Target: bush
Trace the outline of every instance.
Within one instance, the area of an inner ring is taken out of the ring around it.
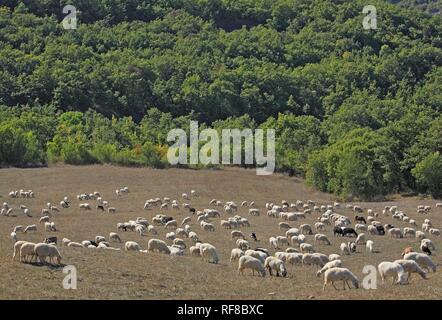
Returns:
[[[433,197],[442,197],[442,157],[438,151],[429,155],[416,165],[415,169],[412,169],[412,173],[415,178],[418,185],[420,189],[424,191],[428,191]]]

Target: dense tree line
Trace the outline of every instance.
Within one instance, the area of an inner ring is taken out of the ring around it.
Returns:
[[[310,184],[321,190],[347,196],[370,198],[394,192],[423,191],[440,197],[442,191],[442,118],[442,17],[380,1],[372,1],[378,11],[378,29],[365,31],[362,26],[364,0],[335,0],[325,1],[303,0],[69,0],[0,0],[0,164],[22,166],[37,165],[60,161],[72,164],[111,163],[122,165],[166,167],[167,133],[172,128],[188,129],[190,119],[219,130],[223,128],[275,128],[277,169],[306,177]],[[74,4],[78,10],[78,30],[63,30],[61,23],[64,4]]]

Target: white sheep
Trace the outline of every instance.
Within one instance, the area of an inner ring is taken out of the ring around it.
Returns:
[[[275,237],[271,237],[270,236],[269,241],[270,246],[274,248],[274,249],[278,249],[279,248],[278,246],[278,242],[276,238]]]
[[[430,257],[429,257],[425,254],[415,252],[411,252],[407,254],[405,254],[403,258],[407,260],[413,260],[419,264],[419,266],[425,270],[430,270],[434,272],[436,272],[436,264],[432,261]]]
[[[147,231],[153,235],[157,235],[158,233],[156,229],[153,225],[150,225],[147,227]]]
[[[128,251],[140,251],[141,249],[140,245],[137,243],[133,241],[127,241],[125,244],[125,250]]]
[[[250,250],[246,250],[244,254],[250,256],[255,257],[253,258],[259,259],[264,265],[265,260],[269,255],[267,253],[260,251],[256,250],[252,250],[248,249]]]
[[[276,272],[276,276],[279,277],[280,275],[284,277],[288,276],[287,275],[287,269],[285,263],[281,260],[275,257],[269,256],[271,257],[267,257],[265,261],[264,266],[268,271],[270,276],[272,276],[272,270]]]
[[[75,242],[70,242],[66,245],[69,247],[79,248],[83,248],[83,245],[81,243]]]
[[[318,277],[322,274],[329,269],[337,267],[341,267],[342,265],[342,261],[338,259],[337,260],[333,260],[326,263],[316,274],[317,278]]]
[[[186,249],[187,247],[184,241],[185,240],[183,240],[179,238],[175,238],[173,241],[173,245],[176,246],[180,247],[182,249]]]
[[[248,241],[241,239],[237,239],[236,243],[237,247],[238,248],[242,250],[248,250],[250,247],[249,243],[248,242]]]
[[[322,268],[328,261],[328,258],[325,260],[323,256],[318,254],[313,253],[304,253],[302,257],[302,264],[305,265],[316,265]]]
[[[412,280],[411,279],[411,274],[414,273],[418,273],[423,279],[427,280],[427,275],[425,271],[414,261],[412,260],[400,259],[393,262],[400,264],[408,275],[408,281]]]
[[[52,244],[41,243],[37,243],[34,248],[35,254],[38,258],[38,259],[41,263],[45,263],[47,258],[49,257],[51,264],[54,257],[57,261],[57,264],[60,264],[62,258],[56,246]]]
[[[13,255],[12,259],[14,260],[17,258],[15,257],[20,257],[20,250],[22,245],[28,241],[17,241],[16,243],[15,241]]]
[[[346,268],[337,267],[329,269],[324,273],[324,280],[323,291],[325,291],[325,289],[326,285],[331,283],[336,290],[338,289],[334,286],[334,282],[339,281],[343,281],[344,289],[345,291],[345,285],[346,283],[350,290],[350,286],[348,282],[350,280],[355,288],[359,288],[359,282],[356,276],[348,269]]]
[[[208,243],[203,243],[198,247],[200,247],[201,255],[201,257],[203,261],[207,261],[208,263],[212,263],[217,264],[219,261],[219,256],[216,247]]]
[[[215,228],[213,224],[205,222],[206,221],[201,221],[200,225],[203,230],[205,231],[214,232],[215,230]]]
[[[350,255],[350,249],[346,243],[341,243],[340,248],[340,249],[343,254]]]
[[[185,217],[182,221],[181,226],[185,226],[184,225],[189,223],[190,221],[191,223],[191,217],[189,216],[187,217]]]
[[[366,237],[364,233],[359,233],[361,234],[358,234],[356,241],[355,239],[355,244],[360,245],[360,244],[364,244],[366,241]]]
[[[327,237],[326,235],[322,234],[317,234],[314,236],[315,242],[325,243],[327,245],[331,245],[331,243]]]
[[[252,270],[252,274],[254,275],[255,271],[263,277],[265,277],[265,270],[264,265],[260,260],[253,257],[251,256],[245,255],[239,258],[238,274],[243,274],[244,269],[248,269]]]
[[[440,230],[435,228],[430,228],[429,230],[429,234],[435,236],[440,236]]]
[[[232,232],[231,230],[231,238],[232,240],[239,239],[245,239],[245,237],[243,233],[241,231],[237,230],[233,230]]]
[[[71,242],[73,242],[71,240],[67,238],[63,238],[62,240],[62,244],[65,246],[66,246]]]
[[[403,230],[403,236],[406,238],[408,236],[412,238],[415,238],[416,234],[416,233],[415,229],[407,227],[406,226]]]
[[[401,229],[397,228],[393,228],[389,230],[388,231],[391,238],[395,237],[396,238],[403,238],[403,234]]]
[[[303,255],[302,253],[292,252],[291,253],[287,253],[285,257],[286,261],[286,263],[293,264],[302,264],[302,259]]]
[[[329,258],[329,261],[337,260],[341,260],[341,256],[337,254],[330,254],[328,258]]]
[[[177,221],[175,220],[171,220],[169,221],[165,224],[165,228],[167,229],[172,228],[176,229],[178,226]]]
[[[150,252],[157,252],[161,253],[170,254],[170,249],[164,241],[157,239],[150,239],[148,242],[148,249],[146,249]]]
[[[110,232],[109,235],[109,239],[115,242],[117,242],[121,243],[122,241],[120,235],[118,233]]]
[[[22,244],[20,248],[20,261],[23,262],[27,262],[27,258],[30,257],[29,263],[30,262],[32,262],[35,256],[35,250],[34,252],[35,247],[35,243],[30,242],[26,242]]]
[[[191,256],[200,257],[201,257],[201,254],[200,247],[195,246],[191,246],[189,249],[190,253]]]
[[[289,241],[288,241],[287,237],[283,236],[277,236],[276,238],[278,245],[278,246],[282,246],[286,245],[287,246],[289,245]]]
[[[388,277],[392,277],[392,284],[398,283],[399,284],[405,284],[407,281],[407,274],[406,274],[404,269],[399,263],[395,262],[389,262],[383,261],[385,262],[381,262],[378,266],[378,271],[381,277],[383,285],[385,283],[385,279]]]
[[[232,262],[237,260],[244,255],[244,251],[240,249],[236,248],[231,249],[230,262]]]
[[[24,233],[26,233],[32,231],[37,231],[37,226],[35,225],[29,225],[24,229]]]

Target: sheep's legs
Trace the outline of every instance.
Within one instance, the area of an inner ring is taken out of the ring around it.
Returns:
[[[334,284],[334,282],[331,282],[333,287],[336,289],[334,290],[338,290]]]

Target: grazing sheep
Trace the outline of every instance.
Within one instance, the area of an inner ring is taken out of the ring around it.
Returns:
[[[270,236],[269,241],[270,246],[274,248],[275,249],[279,249],[278,244],[278,242],[276,238],[275,237],[271,237]]]
[[[153,235],[157,235],[158,233],[154,226],[153,225],[149,225],[147,228],[147,231]]]
[[[288,241],[287,237],[283,236],[277,236],[276,238],[278,245],[278,246],[282,246],[286,245],[287,246],[289,245],[289,241]]]
[[[398,283],[399,284],[405,284],[407,281],[407,274],[406,274],[404,269],[399,263],[395,262],[389,262],[383,261],[385,262],[381,262],[378,266],[378,271],[381,277],[383,285],[385,283],[385,279],[388,277],[392,277],[392,284]]]
[[[440,236],[440,230],[435,228],[430,228],[429,230],[429,234],[435,236]]]
[[[269,256],[271,257],[267,257],[265,261],[264,266],[268,271],[270,276],[272,276],[272,270],[276,271],[276,276],[279,277],[281,273],[281,276],[286,277],[287,275],[287,270],[284,261],[281,260],[275,257]]]
[[[176,229],[178,227],[177,222],[176,220],[172,220],[168,221],[165,225],[166,230],[167,229],[172,228]]]
[[[187,247],[184,241],[184,240],[177,238],[176,237],[173,241],[173,245],[176,246],[180,247],[182,249],[186,249]]]
[[[396,238],[403,238],[403,234],[401,230],[402,229],[396,228],[391,228],[393,229],[389,229],[388,231],[391,238],[395,237]]]
[[[426,236],[424,232],[420,231],[416,231],[415,236],[415,238],[419,240],[423,240],[425,237]]]
[[[195,246],[191,246],[189,249],[190,253],[191,256],[200,257],[201,257],[201,254],[200,247]]]
[[[168,240],[173,241],[176,237],[176,236],[175,232],[170,232],[166,234],[165,238]]]
[[[314,238],[315,240],[315,242],[319,242],[324,243],[327,245],[331,245],[330,241],[329,240],[326,235],[322,234],[316,234]]]
[[[40,218],[39,221],[40,225],[42,223],[49,222],[50,218],[49,216],[44,216]]]
[[[368,231],[368,229],[367,225],[363,224],[356,224],[355,226],[355,230],[360,231]]]
[[[25,243],[27,243],[27,241],[17,241],[16,243],[15,241],[13,255],[12,259],[15,260],[17,256],[18,257],[20,256],[20,252],[21,246]]]
[[[112,232],[110,233],[109,234],[109,239],[115,242],[117,242],[121,243],[122,241],[120,235],[117,233]]]
[[[83,248],[83,245],[81,243],[75,242],[70,242],[66,245],[69,247],[82,248]]]
[[[346,243],[341,243],[340,248],[340,249],[343,254],[350,255],[350,249]]]
[[[140,251],[141,249],[140,245],[137,243],[133,241],[127,241],[125,244],[125,250],[128,251]]]
[[[287,223],[285,222],[281,222],[277,225],[279,226],[279,230],[282,231],[291,229],[291,226]]]
[[[285,251],[285,252],[290,253],[295,253],[299,252],[298,250],[292,247],[288,247]]]
[[[406,238],[408,236],[412,238],[415,238],[416,234],[416,233],[415,229],[407,227],[406,226],[403,230],[403,236]]]
[[[430,270],[434,272],[436,272],[436,264],[432,261],[430,257],[425,254],[414,252],[413,252],[406,254],[403,258],[407,260],[413,260],[419,264],[419,266],[425,270]]]
[[[329,258],[329,261],[337,260],[341,260],[341,256],[337,254],[330,254],[328,258]]]
[[[241,249],[242,250],[246,250],[250,249],[250,245],[249,245],[248,241],[242,239],[238,239],[236,242],[237,248]]]
[[[321,269],[328,261],[328,257],[325,256],[325,258],[322,254],[308,253],[304,253],[302,257],[302,264],[305,265],[316,265],[320,267]]]
[[[299,233],[299,229],[296,228],[292,228],[285,232],[287,233],[285,234],[287,238],[290,238],[294,236],[298,236],[300,232]]]
[[[355,241],[355,244],[359,245],[361,244],[365,244],[366,240],[366,237],[364,233],[360,233]]]
[[[191,221],[191,217],[187,216],[189,217],[184,218],[181,224],[181,226],[185,226],[183,225],[187,224]]]
[[[342,265],[342,261],[338,259],[337,260],[333,260],[326,263],[316,274],[317,278],[318,277],[322,274],[329,269],[337,267],[341,267]]]
[[[338,289],[334,286],[334,282],[339,281],[343,281],[344,289],[345,291],[345,285],[346,283],[350,290],[350,286],[348,282],[349,281],[351,281],[353,285],[356,289],[359,288],[359,282],[356,276],[348,269],[347,268],[335,267],[336,268],[331,268],[324,272],[324,280],[323,291],[325,291],[325,289],[326,285],[331,283],[336,290]]]
[[[400,259],[393,262],[400,264],[408,275],[408,281],[411,281],[411,274],[414,273],[418,273],[423,279],[427,280],[427,275],[425,271],[414,261],[412,260]]]
[[[109,215],[111,213],[116,213],[116,211],[117,211],[115,207],[108,207],[107,212],[108,210]]]
[[[201,221],[200,225],[201,227],[204,231],[213,232],[215,231],[215,228],[213,224],[205,222],[206,221]]]
[[[326,230],[326,226],[325,223],[321,222],[316,222],[315,225],[315,229],[318,231],[324,231]]]
[[[302,264],[302,260],[303,254],[301,253],[293,252],[289,252],[291,253],[287,253],[285,257],[286,263],[292,264],[293,265],[298,264],[298,265]]]
[[[313,232],[311,226],[307,224],[302,224],[300,227],[300,229],[301,233],[305,235],[306,234],[310,235],[314,233]]]
[[[35,247],[35,243],[30,242],[26,242],[22,244],[20,248],[20,261],[23,262],[28,262],[26,258],[30,257],[29,263],[30,261],[31,263],[35,256],[35,250],[34,252]]]
[[[255,271],[263,277],[265,277],[265,269],[264,265],[260,260],[255,258],[251,256],[243,255],[245,256],[240,257],[239,261],[238,272],[239,274],[243,274],[244,269],[248,269],[252,270],[252,274],[254,275]]]
[[[170,251],[170,255],[173,256],[183,256],[185,253],[184,249],[182,247],[173,245],[172,246],[168,246],[168,247]]]
[[[63,238],[62,240],[62,244],[65,246],[66,246],[71,242],[73,242],[71,240],[67,238]]]
[[[24,233],[26,233],[32,231],[37,231],[37,226],[35,225],[29,225],[24,229]]]
[[[170,249],[164,241],[157,239],[150,239],[148,243],[148,249],[146,249],[150,252],[157,252],[166,254],[170,254]]]
[[[208,263],[212,263],[217,264],[219,261],[219,256],[216,247],[208,243],[203,243],[198,247],[200,247],[201,255],[201,257],[203,261],[207,261]]]
[[[244,254],[248,256],[251,256],[257,259],[259,259],[264,265],[265,259],[270,255],[267,253],[262,251],[256,250],[252,250],[248,249],[250,250],[246,250]]]
[[[233,230],[231,233],[231,238],[232,240],[239,239],[244,239],[245,241],[245,237],[244,235],[241,231],[237,230]]]
[[[236,248],[231,249],[230,262],[232,262],[237,260],[244,255],[244,251],[240,249]]]
[[[42,243],[38,243],[37,245],[36,243],[34,250],[36,255],[41,263],[45,263],[46,262],[46,258],[49,257],[49,260],[52,264],[52,260],[54,257],[57,261],[57,264],[60,264],[62,258],[56,246],[52,244]]]

